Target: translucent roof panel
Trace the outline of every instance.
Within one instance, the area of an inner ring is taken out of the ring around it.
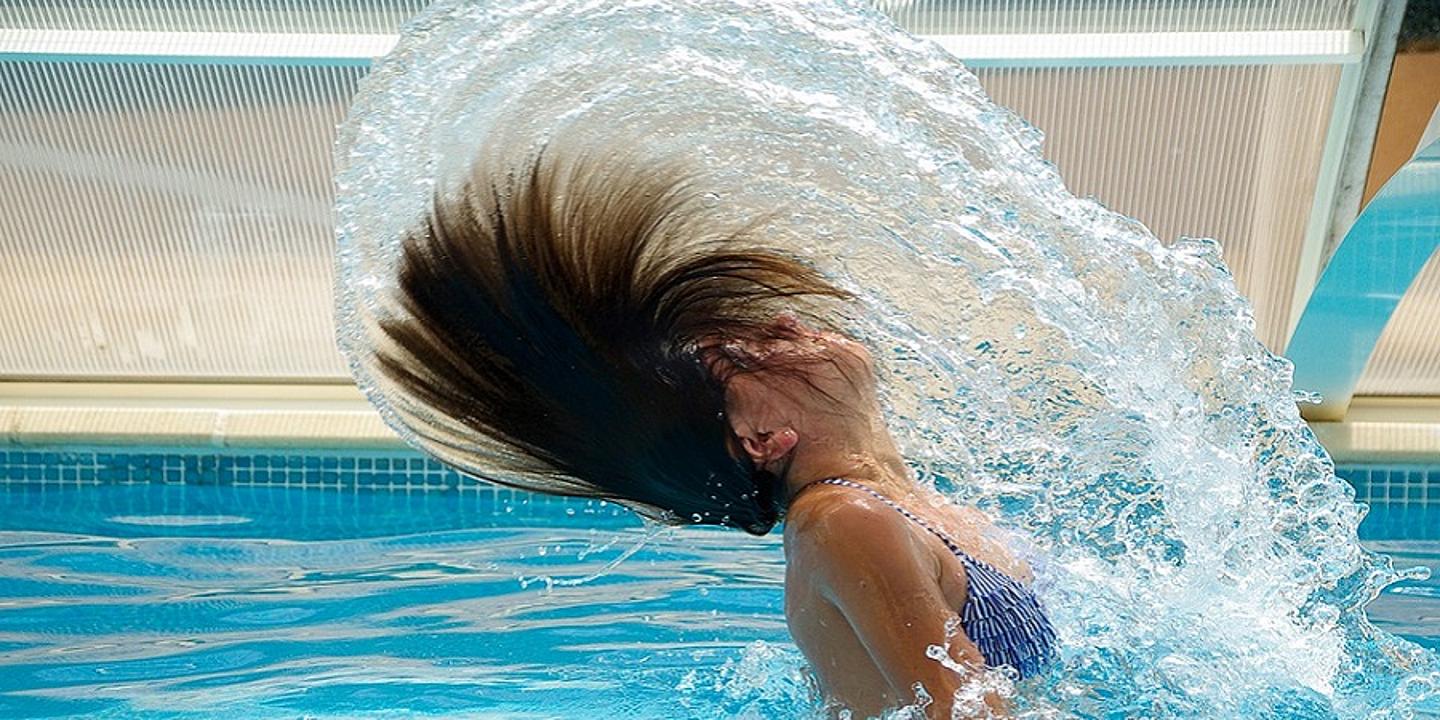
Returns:
[[[1440,252],[1435,252],[1404,295],[1377,343],[1357,387],[1358,395],[1421,396],[1440,396]]]
[[[1173,32],[1202,32],[1349,29],[1358,0],[1064,0],[873,0],[873,4],[913,33],[930,34]],[[426,0],[82,0],[74,3],[51,0],[11,0],[0,12],[5,27],[99,30],[360,33],[394,32],[401,23],[426,5]]]
[[[998,102],[1012,108],[1046,132],[1045,151],[1075,193],[1094,196],[1108,206],[1142,220],[1160,239],[1169,242],[1186,235],[1219,239],[1238,285],[1256,307],[1257,333],[1273,350],[1285,341],[1299,255],[1315,191],[1325,133],[1339,73],[1335,66],[1296,65],[1144,68],[980,69],[981,82]]]
[[[5,207],[0,222],[0,338],[0,375],[25,377],[266,378],[341,378],[346,373],[332,342],[331,144],[334,132],[363,69],[54,63],[0,63],[0,192]]]
[[[1063,2],[1040,0],[876,0],[873,4],[887,12],[911,32],[926,34],[1204,32],[1349,29],[1358,0],[1067,0]]]
[[[427,5],[426,0],[81,0],[77,2],[57,2],[53,0],[10,0],[0,10],[0,24],[15,28],[120,31],[295,33],[395,33],[402,23]]]
[[[61,62],[41,57],[0,61],[0,187],[8,211],[0,216],[0,254],[13,261],[0,268],[0,336],[19,340],[0,344],[0,375],[34,377],[345,378],[331,340],[331,151],[334,130],[366,68],[342,63],[96,62],[80,57]],[[1337,61],[1265,64],[1255,60],[1168,65],[1151,60],[1108,67],[977,67],[986,90],[1046,132],[1046,151],[1073,189],[1141,220],[1166,241],[1189,235],[1217,237],[1241,289],[1254,301],[1259,335],[1274,349],[1283,343],[1291,315],[1300,251],[1310,229],[1332,111],[1344,66]],[[935,35],[1178,32],[1182,33],[1350,32],[1359,0],[1065,0],[901,1],[876,2],[914,32]],[[390,33],[426,3],[422,0],[18,0],[0,5],[0,28],[100,31],[198,32],[360,35]]]

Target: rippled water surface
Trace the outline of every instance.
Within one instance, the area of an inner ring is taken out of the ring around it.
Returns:
[[[254,488],[141,485],[81,488],[6,487],[0,559],[0,717],[68,715],[102,716],[251,717],[341,716],[397,711],[500,717],[671,716],[685,706],[725,716],[765,702],[767,693],[796,698],[783,679],[770,678],[757,688],[746,676],[778,653],[782,673],[797,669],[780,614],[781,558],[777,541],[718,531],[669,532],[653,537],[637,522],[602,506],[529,500],[493,501],[488,494],[356,493]],[[632,553],[608,574],[567,586]],[[777,647],[746,653],[759,640]]]
[[[0,717],[344,717],[420,713],[459,717],[803,717],[815,712],[798,653],[788,641],[781,612],[782,558],[778,539],[700,528],[655,534],[611,507],[517,495],[333,491],[149,484],[73,488],[33,485],[0,486],[5,509],[0,534]],[[1393,585],[1370,609],[1379,626],[1432,647],[1440,646],[1440,587],[1434,580]],[[1435,507],[1377,509],[1365,526],[1370,544],[1412,564],[1440,565],[1440,540],[1415,530],[1440,527]]]

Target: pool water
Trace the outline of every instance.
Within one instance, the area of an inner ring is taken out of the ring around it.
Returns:
[[[154,483],[93,485],[10,483],[0,489],[0,717],[354,717],[425,714],[464,717],[801,717],[814,713],[814,698],[781,615],[783,561],[779,539],[711,529],[651,531],[614,506],[495,492],[346,490]],[[1440,570],[1440,503],[1377,505],[1361,528],[1367,544],[1395,556],[1400,566],[1423,565]],[[1440,645],[1440,571],[1431,579],[1394,585],[1369,608],[1376,625],[1435,649]]]
[[[1434,650],[1440,650],[1440,503],[1414,504],[1401,503],[1392,505],[1373,505],[1361,527],[1361,538],[1367,548],[1392,556],[1397,568],[1426,567],[1430,576],[1424,580],[1407,580],[1388,587],[1367,609],[1367,615],[1376,626]]]
[[[0,485],[0,644],[0,717],[248,717],[349,716],[397,712],[504,717],[581,717],[602,709],[618,717],[670,717],[687,705],[700,714],[777,716],[766,697],[781,692],[791,713],[795,696],[781,677],[754,688],[744,675],[772,661],[786,673],[799,668],[780,614],[782,562],[778,538],[755,539],[742,533],[694,529],[653,534],[615,507],[494,493],[351,491],[144,484],[87,486]]]

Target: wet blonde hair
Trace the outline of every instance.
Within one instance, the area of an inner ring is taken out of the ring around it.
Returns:
[[[784,500],[777,478],[728,453],[723,381],[703,363],[703,346],[716,339],[762,340],[776,330],[772,319],[780,312],[799,312],[821,323],[813,302],[849,298],[803,261],[753,241],[759,225],[728,229],[706,206],[696,179],[675,162],[644,163],[615,152],[604,156],[563,152],[551,146],[521,163],[506,164],[497,152],[480,156],[458,195],[437,195],[424,227],[405,239],[399,278],[402,318],[380,325],[392,344],[378,353],[379,368],[416,403],[507,450],[502,461],[490,457],[492,480],[533,491],[611,500],[668,522],[726,525],[763,535],[778,521]],[[421,439],[454,445],[453,433],[418,416],[407,419]]]

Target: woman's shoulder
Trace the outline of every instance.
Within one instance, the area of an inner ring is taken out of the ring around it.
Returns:
[[[788,510],[785,529],[787,545],[815,556],[819,559],[842,554],[851,559],[870,554],[883,555],[894,552],[914,549],[915,537],[903,515],[873,496],[832,486],[821,486],[806,493]]]
[[[864,493],[833,492],[833,488],[823,494],[807,495],[786,520],[785,550],[787,557],[787,577],[801,577],[803,586],[833,604],[842,605],[837,599],[849,589],[861,589],[866,593],[883,589],[913,592],[915,588],[932,587],[949,600],[951,596],[940,587],[950,582],[965,586],[965,570],[957,563],[947,562],[945,553],[937,551],[905,516],[879,499]],[[947,575],[953,579],[941,582]]]
[[[817,483],[795,499],[787,510],[786,519],[787,529],[792,528],[808,533],[833,533],[842,532],[858,523],[863,525],[887,521],[899,515],[878,498],[868,493],[858,492],[846,487],[822,483]]]

